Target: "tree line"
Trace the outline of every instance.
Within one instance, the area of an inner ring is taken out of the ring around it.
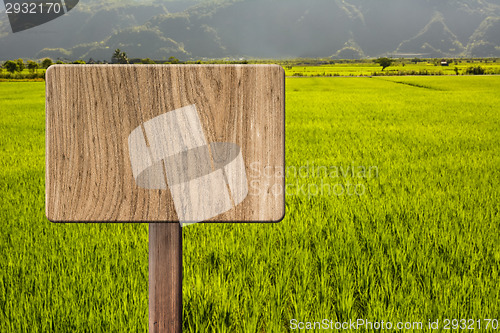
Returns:
[[[130,59],[126,53],[120,49],[116,49],[111,56],[111,61],[95,61],[91,58],[86,62],[82,60],[70,61],[57,60],[55,64],[130,64],[236,64],[259,63],[266,63],[281,64],[287,69],[291,70],[293,66],[301,65],[310,66],[325,65],[339,63],[365,63],[371,60],[344,60],[322,59],[306,59],[272,60],[252,60],[248,61],[244,59],[236,60],[221,59],[217,60],[198,60],[182,61],[172,56],[166,60],[153,60],[149,58],[136,58]],[[26,62],[22,59],[12,60],[8,60],[0,65],[0,79],[45,79],[45,70],[55,63],[51,58],[46,58],[38,62],[31,60]],[[437,67],[444,60],[415,58],[413,59],[397,59],[382,57],[371,61],[380,65],[383,71],[387,68],[397,63],[403,66],[409,62],[417,64],[418,63],[432,60]],[[496,62],[497,58],[471,59],[447,59],[445,63],[456,64],[464,62],[473,63],[477,61],[486,63],[491,62]],[[463,74],[470,75],[480,75],[488,73],[482,66],[472,66],[464,70]],[[401,75],[425,75],[427,71],[423,72],[405,72]],[[456,74],[459,75],[459,69],[455,67]],[[22,72],[27,69],[29,73]],[[4,69],[7,73],[2,73]],[[299,75],[298,72],[293,75]]]
[[[35,73],[39,69],[46,69],[53,65],[54,61],[48,57],[39,62],[29,60],[25,63],[23,59],[11,60],[7,60],[0,66],[0,70],[4,69],[11,74],[23,72],[24,69],[28,69],[30,73]],[[123,52],[119,49],[116,49],[113,54],[111,60],[111,64],[128,64],[132,63],[153,64],[159,63],[170,64],[177,64],[182,62],[174,57],[170,57],[166,62],[159,62],[149,59],[151,58],[141,59],[134,59],[130,60],[125,52]],[[66,62],[59,60],[54,63],[56,64],[104,64],[109,62],[95,61],[91,58],[88,62],[81,60]]]

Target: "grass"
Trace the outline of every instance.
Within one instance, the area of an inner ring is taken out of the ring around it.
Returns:
[[[1,207],[0,218],[2,230],[0,238],[0,332],[97,331],[143,331],[147,322],[147,225],[122,225],[115,227],[108,225],[85,224],[68,226],[49,223],[44,217],[44,83],[0,83],[0,129],[2,134],[0,141],[0,199]]]
[[[287,216],[280,224],[198,224],[184,229],[184,280],[183,284],[184,330],[190,332],[287,332],[291,320],[314,321],[326,318],[336,321],[364,318],[374,321],[423,321],[451,318],[497,318],[500,311],[500,150],[499,77],[454,77],[298,78],[287,78]],[[147,225],[52,224],[44,218],[44,84],[37,82],[0,82],[0,175],[1,179],[0,244],[0,332],[93,331],[147,331]],[[356,186],[361,195],[347,193],[348,186]],[[379,171],[362,173],[362,166]]]
[[[9,81],[25,81],[30,80],[37,81],[44,80],[46,69],[41,68],[31,71],[27,69],[22,70],[24,71],[11,73],[6,70],[2,68],[0,68],[0,82]]]
[[[472,67],[480,66],[485,69],[486,74],[500,74],[500,63],[492,62],[487,63],[468,60],[471,62],[463,61],[456,64],[452,63],[448,66],[442,66],[429,62],[423,62],[415,64],[407,61],[403,62],[396,62],[392,65],[383,71],[381,66],[373,62],[349,63],[340,63],[325,65],[311,66],[303,65],[284,66],[285,70],[287,76],[361,76],[384,75],[457,75],[455,68],[457,68],[459,75],[465,75],[467,68]]]

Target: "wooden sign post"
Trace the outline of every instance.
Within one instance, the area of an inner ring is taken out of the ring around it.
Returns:
[[[149,223],[149,330],[156,332],[180,332],[182,328],[182,227],[198,222],[278,222],[284,217],[284,73],[281,67],[272,65],[58,65],[50,67],[46,74],[46,216],[52,222],[134,222]]]
[[[179,223],[151,223],[149,226],[149,332],[182,332],[182,229]]]

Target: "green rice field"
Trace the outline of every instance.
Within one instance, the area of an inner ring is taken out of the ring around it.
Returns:
[[[473,319],[476,331],[486,331],[487,319],[500,319],[500,76],[417,76],[413,77],[305,78],[286,78],[286,143],[287,187],[286,218],[278,224],[197,224],[183,229],[183,327],[186,332],[292,332],[292,319],[298,322],[366,320],[374,321],[423,323],[423,329],[410,331],[429,331],[427,322],[440,320],[440,332],[446,319]],[[144,224],[53,224],[44,217],[44,82],[0,82],[0,332],[148,332],[148,226]]]
[[[442,66],[429,61],[425,61],[417,63],[413,63],[406,60],[403,62],[395,60],[393,64],[382,72],[382,67],[378,64],[370,61],[354,63],[340,63],[312,66],[290,65],[288,66],[284,65],[287,76],[372,76],[376,75],[380,76],[409,75],[467,75],[467,68],[479,66],[485,70],[485,74],[500,74],[500,62],[482,62],[467,60],[457,60],[457,63],[452,62],[447,66]]]

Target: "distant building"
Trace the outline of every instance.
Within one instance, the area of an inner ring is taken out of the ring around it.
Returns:
[[[440,66],[449,66],[449,64],[447,60],[443,59],[440,64],[442,65]]]

